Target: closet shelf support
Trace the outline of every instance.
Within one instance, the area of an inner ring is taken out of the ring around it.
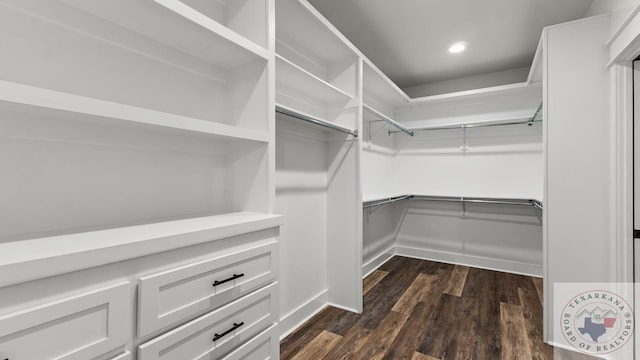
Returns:
[[[543,107],[543,103],[541,102],[534,114],[528,121],[530,127],[533,123],[540,121],[542,120],[536,120],[536,119],[541,112]]]

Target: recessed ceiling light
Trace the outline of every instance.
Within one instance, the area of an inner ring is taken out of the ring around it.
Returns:
[[[452,53],[458,53],[463,52],[466,48],[468,44],[465,42],[461,41],[453,44],[449,47],[449,52]]]

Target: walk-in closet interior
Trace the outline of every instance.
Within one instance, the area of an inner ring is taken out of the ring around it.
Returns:
[[[568,282],[633,282],[633,110],[631,61],[640,55],[640,9],[638,1],[583,1],[580,16],[544,27],[521,80],[504,84],[429,93],[419,86],[400,88],[332,19],[339,1],[295,0],[0,0],[0,351],[0,360],[69,359],[92,360],[280,359],[280,342],[329,306],[354,315],[363,311],[363,278],[385,266],[420,260],[540,278],[544,315],[534,332],[555,347],[572,348],[559,333],[553,286]],[[632,346],[611,358],[631,360]]]

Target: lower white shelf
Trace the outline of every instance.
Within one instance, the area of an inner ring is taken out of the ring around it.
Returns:
[[[243,212],[210,216],[125,227],[104,230],[10,242],[0,243],[0,287],[107,264],[229,237],[282,225],[284,217],[279,215]]]

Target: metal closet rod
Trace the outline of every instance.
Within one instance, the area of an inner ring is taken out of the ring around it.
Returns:
[[[506,122],[490,123],[473,123],[453,125],[439,126],[416,128],[412,129],[415,131],[446,130],[457,129],[487,127],[514,125],[526,124],[530,126],[535,123],[541,122],[544,120],[536,120],[536,118],[540,113],[543,107],[543,103],[540,103],[536,111],[532,117],[526,120]],[[392,133],[399,131],[391,131]]]
[[[475,203],[488,204],[511,205],[534,206],[542,210],[543,206],[542,202],[530,199],[517,199],[495,198],[467,197],[436,196],[405,195],[373,203],[369,202],[362,206],[364,209],[378,206],[403,200],[436,201],[447,202],[454,202]]]
[[[543,208],[542,203],[536,200],[528,199],[489,198],[471,197],[452,197],[430,196],[412,196],[412,200],[429,201],[461,202],[470,203],[490,204],[507,205],[512,205],[535,206],[541,209]]]
[[[401,196],[389,198],[390,199],[380,201],[373,203],[368,203],[363,205],[363,209],[365,209],[377,207],[385,204],[394,203],[403,200],[409,199],[413,197],[412,195],[404,195],[406,196]]]
[[[315,124],[333,130],[351,135],[357,137],[358,135],[357,130],[353,130],[316,118],[306,115],[301,114],[279,106],[276,106],[276,112],[285,115],[301,120]]]
[[[414,132],[410,129],[404,126],[398,122],[380,113],[379,113],[370,107],[366,105],[364,105],[364,109],[368,111],[378,117],[382,120],[395,127],[401,131],[389,131],[392,132],[403,132],[411,136],[414,136]]]
[[[414,128],[413,131],[423,131],[442,130],[446,130],[466,128],[471,128],[490,127],[511,125],[528,124],[530,125],[534,123],[542,122],[542,120],[525,120],[521,121],[506,122],[496,123],[480,123],[472,124],[474,123],[466,124],[454,125],[440,126],[420,128]],[[393,133],[399,131],[390,131]]]

